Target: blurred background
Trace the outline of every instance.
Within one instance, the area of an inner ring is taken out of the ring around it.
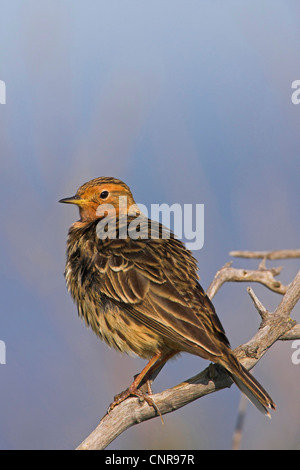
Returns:
[[[77,207],[58,205],[58,199],[74,194],[81,184],[97,176],[114,176],[127,182],[138,203],[197,203],[205,205],[205,240],[203,249],[195,252],[203,287],[207,288],[217,270],[229,260],[230,249],[265,250],[299,248],[299,197],[300,105],[291,104],[292,82],[300,78],[300,3],[296,0],[261,1],[151,0],[72,1],[2,0],[0,20],[0,79],[6,82],[6,105],[0,105],[1,205],[1,294],[0,339],[6,343],[6,364],[0,366],[0,449],[73,449],[95,428],[115,395],[126,387],[145,364],[143,360],[120,355],[106,346],[78,319],[76,309],[66,289],[64,279],[65,245],[68,228],[78,217]],[[241,393],[233,387],[197,401],[165,417],[164,427],[159,418],[131,428],[110,445],[108,449],[230,449]],[[254,370],[254,374],[270,393],[279,408],[270,422],[249,404],[242,441],[242,449],[300,449],[300,365],[291,364],[291,342],[276,343]],[[259,327],[259,317],[246,291],[247,284],[229,284],[222,287],[213,301],[233,347],[250,339]],[[190,355],[184,355],[166,365],[153,387],[156,393],[202,371],[209,363]],[[285,266],[279,279],[289,284],[299,268],[299,260],[272,262],[267,266]],[[268,309],[275,310],[281,297],[261,286],[252,285],[255,292]],[[257,266],[256,262],[235,259],[234,266],[249,268]],[[298,305],[292,315],[300,321]]]

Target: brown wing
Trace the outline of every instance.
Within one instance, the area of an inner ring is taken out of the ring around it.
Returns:
[[[178,350],[189,351],[208,358],[222,354],[222,343],[229,344],[221,324],[211,303],[198,283],[197,268],[196,261],[180,240],[173,238],[167,239],[151,239],[137,240],[127,239],[123,240],[115,239],[98,242],[98,250],[93,262],[101,273],[101,291],[114,302],[127,311],[128,315],[136,319],[163,336],[167,344],[178,345]]]

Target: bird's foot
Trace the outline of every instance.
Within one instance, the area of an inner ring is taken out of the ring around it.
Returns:
[[[145,401],[148,405],[153,407],[159,416],[161,417],[162,423],[164,423],[161,412],[153,399],[148,395],[152,393],[151,386],[151,382],[147,381],[141,388],[137,388],[134,384],[130,385],[127,389],[120,393],[115,396],[113,401],[110,405],[108,409],[108,414],[118,405],[128,398],[128,397],[133,396],[137,397],[141,401]],[[145,389],[146,386],[148,393],[147,393],[141,389]]]

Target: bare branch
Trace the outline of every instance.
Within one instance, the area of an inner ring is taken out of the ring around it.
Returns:
[[[284,285],[279,281],[274,278],[279,275],[281,271],[281,267],[267,269],[261,267],[257,270],[239,269],[231,267],[231,263],[228,263],[218,271],[215,276],[214,279],[207,290],[207,295],[212,299],[220,288],[225,282],[255,282],[260,283],[264,285],[271,290],[277,293],[281,294],[285,294],[288,286]]]
[[[241,394],[240,404],[239,405],[238,416],[235,431],[233,435],[232,450],[239,450],[240,448],[243,430],[244,420],[245,420],[246,410],[248,402],[247,397],[243,394]]]
[[[292,283],[285,288],[285,294],[274,313],[270,314],[252,292],[252,296],[263,318],[260,328],[253,338],[245,344],[238,347],[235,351],[238,358],[247,369],[251,369],[261,358],[270,347],[279,339],[288,339],[290,334],[293,340],[299,333],[299,326],[290,318],[290,314],[300,297],[300,270]],[[215,364],[211,365],[199,374],[172,388],[152,396],[162,415],[173,411],[205,395],[232,386],[232,380],[223,368]],[[108,414],[104,416],[95,430],[79,445],[78,450],[88,450],[103,449],[119,435],[129,427],[133,425],[157,416],[156,410],[145,402],[141,402],[136,398],[129,398],[120,404]],[[217,273],[214,281],[219,279],[211,289],[210,294],[211,298],[225,281],[218,273],[224,269],[234,269],[227,265]],[[264,283],[259,275],[256,279],[269,287],[270,270],[264,270]],[[257,270],[255,276],[249,276],[253,279],[257,274]],[[270,276],[275,276],[274,271]]]
[[[262,319],[262,320],[266,320],[270,314],[269,313],[267,310],[259,300],[254,293],[254,291],[249,287],[248,286],[247,291],[252,299],[254,304],[254,305],[258,311]]]
[[[296,324],[293,328],[279,338],[279,339],[283,341],[294,340],[300,339],[300,324]]]
[[[235,251],[229,252],[230,256],[251,259],[249,258],[256,259],[265,259],[272,260],[279,259],[300,258],[300,249],[296,249],[292,250],[285,250],[263,251]]]

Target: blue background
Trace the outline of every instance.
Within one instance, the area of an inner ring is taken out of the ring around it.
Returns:
[[[0,449],[71,449],[77,446],[98,423],[115,394],[127,387],[133,376],[146,364],[142,360],[119,355],[100,342],[79,319],[64,282],[65,242],[68,228],[78,217],[77,208],[57,204],[58,199],[72,195],[87,180],[100,176],[115,176],[125,181],[131,188],[137,203],[200,203],[205,205],[205,241],[203,249],[194,253],[198,260],[202,285],[207,288],[216,271],[229,260],[229,251],[237,249],[262,250],[299,248],[299,193],[300,107],[291,103],[292,82],[300,78],[300,4],[297,0],[273,1],[144,0],[76,1],[2,0],[0,20],[0,79],[6,82],[6,105],[0,105],[1,207],[1,284],[0,339],[6,343],[7,365],[0,365]],[[204,398],[165,417],[164,427],[159,418],[130,429],[110,445],[109,449],[230,449],[240,395],[236,387]],[[299,365],[293,365],[291,343],[276,344],[255,368],[255,373],[279,406],[270,423],[250,404],[247,410],[242,449],[291,449],[300,447]],[[259,318],[246,291],[247,284],[228,284],[215,296],[215,305],[233,347],[247,341],[258,330]],[[193,375],[207,366],[206,362],[189,354],[166,365],[154,384],[154,391],[160,391]],[[281,297],[255,284],[253,289],[268,309],[274,310]],[[285,266],[280,280],[288,284],[296,273],[299,263],[295,260],[271,263]],[[255,262],[236,260],[234,266],[255,267]],[[292,315],[299,321],[299,306]]]

